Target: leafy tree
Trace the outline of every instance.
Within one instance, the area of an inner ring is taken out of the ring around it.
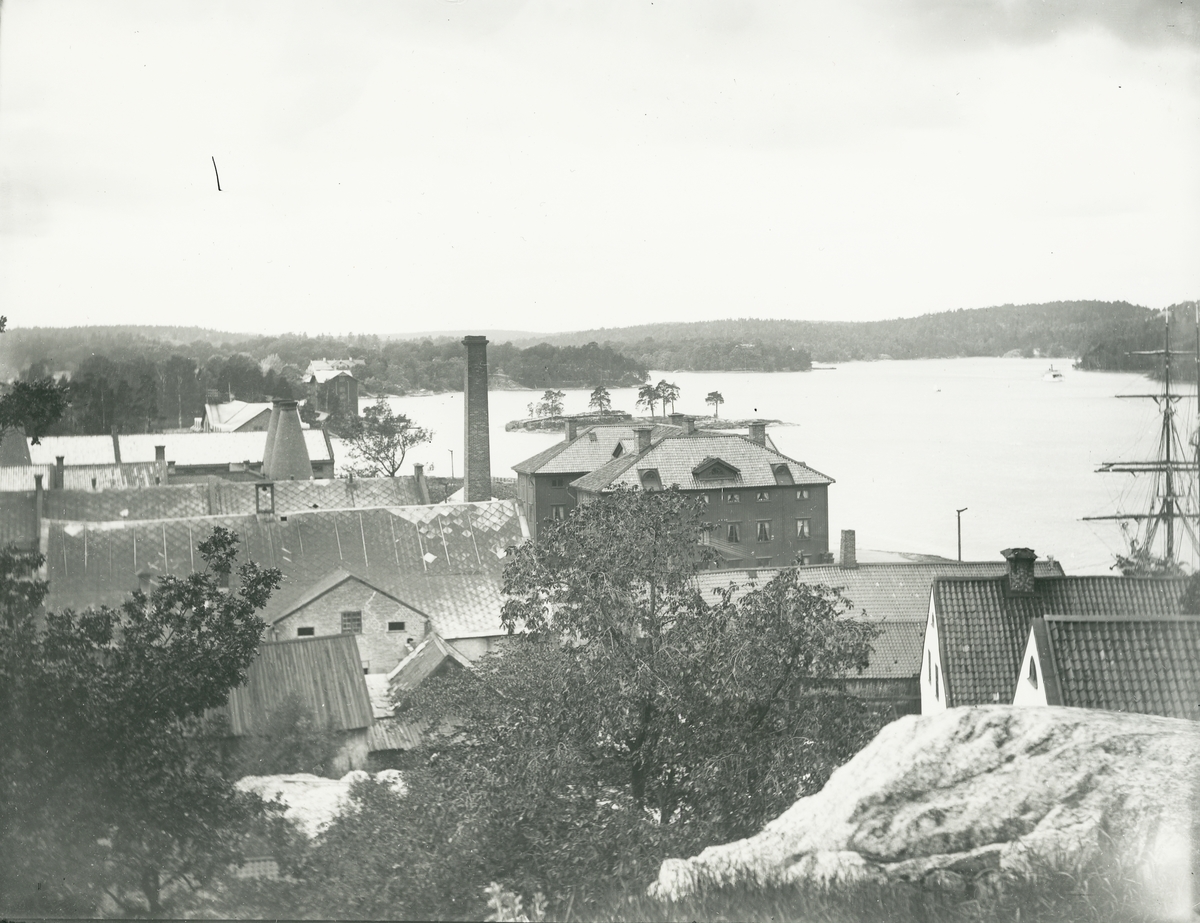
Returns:
[[[330,771],[339,749],[339,744],[334,733],[320,726],[301,698],[296,693],[286,697],[275,710],[270,713],[261,734],[245,738],[239,751],[239,775],[265,775],[289,773],[308,773],[325,776]]]
[[[655,386],[663,406],[664,416],[666,413],[666,404],[671,403],[671,412],[674,413],[675,409],[675,402],[678,398],[680,394],[680,389],[676,384],[668,382],[664,378]]]
[[[713,390],[707,395],[705,401],[706,404],[713,406],[714,410],[714,417],[719,418],[719,406],[725,402],[723,396],[719,391]]]
[[[376,403],[365,408],[361,417],[350,421],[347,443],[354,462],[349,469],[356,475],[366,477],[397,477],[407,452],[413,446],[430,441],[433,432],[417,426],[405,415],[394,413],[387,401],[381,398]]]
[[[565,393],[560,390],[549,389],[545,391],[541,399],[538,403],[538,411],[541,416],[561,416],[564,410],[564,403]]]
[[[0,738],[0,854],[0,904],[8,912],[95,913],[105,895],[123,913],[162,914],[183,886],[195,887],[239,861],[245,837],[266,815],[262,801],[233,787],[233,763],[205,738],[204,712],[226,703],[229,690],[243,682],[265,626],[256,614],[280,582],[280,572],[246,563],[237,568],[236,590],[224,586],[236,565],[237,535],[218,527],[200,547],[207,569],[182,578],[163,576],[149,595],[137,591],[119,608],[49,614],[39,631],[33,610],[46,588],[35,576],[41,556],[0,554],[0,704],[5,732]]]
[[[646,383],[639,388],[636,406],[650,409],[652,420],[655,414],[655,407],[658,401],[661,400],[661,395],[657,387]]]
[[[602,385],[598,385],[592,392],[589,399],[589,407],[593,408],[600,413],[606,413],[612,410],[612,401],[608,389]]]
[[[0,397],[0,437],[7,429],[19,429],[37,445],[41,436],[63,416],[69,404],[68,392],[65,386],[55,383],[45,370],[45,362],[36,370],[32,365],[29,375],[14,383],[6,394]],[[7,317],[0,316],[0,335],[6,332]]]

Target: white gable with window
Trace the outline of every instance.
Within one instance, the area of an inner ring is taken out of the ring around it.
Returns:
[[[1019,706],[1044,706],[1048,704],[1046,688],[1046,680],[1039,655],[1036,634],[1031,628],[1017,681],[1013,704]]]

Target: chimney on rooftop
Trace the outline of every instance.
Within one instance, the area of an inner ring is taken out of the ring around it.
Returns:
[[[41,526],[43,518],[44,496],[43,473],[35,473],[34,477],[35,481],[35,540],[41,548]]]
[[[841,530],[840,557],[840,567],[847,569],[854,569],[858,567],[856,552],[856,534],[854,530]]]
[[[463,493],[466,503],[492,499],[488,397],[487,338],[483,336],[467,336],[461,341],[467,350],[464,389],[465,418],[464,423],[464,446],[465,456]]]
[[[565,417],[564,421],[565,441],[570,442],[576,440],[578,433],[578,421],[571,417]]]
[[[424,465],[420,463],[414,463],[413,467],[414,477],[420,499],[423,504],[431,504],[431,500],[429,490],[424,471]]]
[[[62,490],[65,486],[65,457],[59,454],[56,458],[54,488]]]
[[[685,425],[685,414],[673,411],[669,414],[669,418],[672,425],[677,427],[683,429]]]
[[[640,453],[648,450],[651,446],[653,427],[649,426],[636,426],[633,430],[637,438],[637,451]]]
[[[766,422],[754,421],[749,424],[749,437],[751,441],[761,446],[765,446],[766,442]]]
[[[1034,566],[1036,559],[1036,554],[1034,550],[1027,548],[1009,548],[1001,552],[1006,559],[1008,564],[1007,572],[1008,594],[1033,594],[1035,587]]]
[[[32,460],[24,430],[18,426],[0,431],[0,465],[32,465]]]
[[[112,438],[114,459],[115,463],[119,465],[122,461],[121,454],[118,431],[118,427],[114,424],[111,431]]]
[[[270,480],[311,480],[314,475],[298,411],[297,400],[281,400],[273,402],[272,415],[264,451],[263,476]]]

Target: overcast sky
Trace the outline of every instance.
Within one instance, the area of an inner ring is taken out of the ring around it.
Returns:
[[[240,331],[377,332],[497,328],[548,331],[735,316],[872,319],[995,304],[1090,298],[1163,305],[1200,296],[1200,30],[1195,0],[831,0],[824,2],[397,0],[351,3],[4,0],[0,13],[0,309],[15,324],[187,323]]]

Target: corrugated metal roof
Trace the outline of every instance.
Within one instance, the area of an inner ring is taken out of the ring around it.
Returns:
[[[247,462],[258,464],[262,462],[267,432],[258,432],[129,434],[119,436],[122,462],[151,462],[155,460],[155,446],[166,446],[166,459],[179,466],[216,465]],[[54,464],[56,456],[63,455],[67,465],[100,464],[113,464],[115,460],[111,436],[45,436],[39,445],[29,447],[34,464]],[[312,462],[329,462],[332,457],[322,429],[303,430],[304,440]]]
[[[226,403],[205,405],[205,423],[212,432],[235,432],[264,414],[269,415],[273,406],[271,402],[247,402],[234,400]]]
[[[860,564],[857,568],[845,568],[835,565],[816,565],[797,568],[800,580],[806,584],[836,587],[855,609],[854,616],[871,622],[882,630],[874,643],[869,667],[861,674],[850,674],[867,679],[915,678],[920,672],[925,628],[933,580],[939,576],[954,575],[970,577],[1001,576],[1006,572],[1007,562],[973,562]],[[761,568],[756,570],[706,571],[696,575],[695,583],[706,602],[715,602],[719,590],[734,584],[738,587],[731,597],[735,602],[752,590],[763,586],[784,569],[778,568]],[[1038,561],[1034,573],[1041,576],[1061,576],[1062,570],[1058,562]]]
[[[1062,615],[1103,616],[1139,615],[1170,616],[1178,614],[1181,597],[1187,582],[1186,578],[1143,578],[1107,576],[1037,578],[1033,595],[1007,595],[1007,578],[978,579],[939,577],[934,581],[932,592],[937,615],[947,702],[949,707],[1012,702],[1018,673],[1033,619],[1051,613]]]
[[[35,476],[39,474],[43,475],[43,489],[48,489],[54,484],[55,474],[55,465],[40,465],[18,464],[0,466],[0,493],[32,491],[36,488]]]
[[[676,485],[687,490],[710,489],[718,487],[777,487],[777,469],[784,465],[794,484],[804,486],[831,484],[833,479],[768,447],[757,444],[747,437],[735,434],[718,434],[706,431],[690,435],[667,436],[639,455],[623,456],[571,483],[578,490],[596,492],[621,486],[641,487],[639,471],[655,469],[664,488]],[[717,480],[696,477],[694,470],[704,459],[718,459],[738,470],[734,476]]]
[[[232,690],[226,708],[213,710],[228,715],[232,734],[237,737],[262,732],[269,717],[290,695],[298,696],[319,724],[329,729],[344,731],[369,727],[372,723],[372,710],[355,636],[347,634],[298,639],[264,644],[248,670],[246,683]]]
[[[569,442],[563,441],[513,466],[513,470],[522,473],[555,474],[576,474],[593,471],[612,460],[614,451],[619,443],[624,447],[622,453],[636,454],[638,441],[632,423],[619,424],[605,424],[589,426],[579,431],[575,440]],[[672,425],[654,425],[651,440],[661,439],[669,435],[680,435],[684,430]]]
[[[269,621],[328,574],[341,569],[358,574],[412,607],[428,613],[445,637],[470,637],[502,634],[499,622],[503,560],[507,548],[529,537],[516,501],[492,501],[475,504],[309,511],[278,516],[226,516],[115,522],[48,522],[47,565],[50,593],[46,604],[53,609],[119,604],[138,584],[137,573],[146,567],[158,573],[187,574],[204,565],[198,547],[217,524],[240,535],[239,558],[284,571],[283,585],[261,615]]]
[[[1197,720],[1200,716],[1200,616],[1102,618],[1047,615],[1045,621],[1054,668],[1065,705]]]

